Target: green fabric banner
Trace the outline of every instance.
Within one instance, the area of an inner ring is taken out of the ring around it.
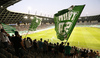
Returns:
[[[57,36],[57,38],[63,41],[64,39],[68,40],[68,38],[69,38],[76,23],[78,18],[79,18],[80,15],[85,5],[77,5],[75,6],[71,6],[70,8],[66,9],[60,11],[54,15],[55,29]]]
[[[15,30],[16,32],[16,28],[13,27],[2,23],[1,22],[2,26],[7,33],[14,33]]]
[[[29,31],[35,31],[36,29],[39,25],[41,21],[40,19],[35,16],[34,15],[34,19],[33,19],[29,28]]]

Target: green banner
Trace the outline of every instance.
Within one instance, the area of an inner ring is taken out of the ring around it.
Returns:
[[[54,15],[55,29],[57,36],[57,38],[63,41],[64,39],[68,40],[68,38],[69,38],[76,23],[78,18],[79,18],[80,15],[85,5],[77,5],[75,6],[71,6],[70,8],[66,9],[60,11]]]
[[[29,31],[35,31],[36,29],[39,25],[41,21],[40,19],[35,16],[34,15],[34,19],[33,19],[29,28]]]
[[[15,30],[16,32],[16,28],[13,27],[2,23],[1,22],[2,26],[7,33],[14,33]]]

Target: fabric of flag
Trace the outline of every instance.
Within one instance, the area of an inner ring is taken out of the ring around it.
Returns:
[[[13,27],[5,24],[1,23],[4,30],[8,33],[14,33],[15,30],[16,32],[16,28]]]
[[[80,15],[85,5],[77,5],[75,6],[71,6],[70,8],[66,9],[60,11],[54,15],[55,29],[57,36],[57,38],[63,41],[64,39],[68,40],[68,38],[69,38],[76,23],[78,18],[79,18]]]
[[[29,28],[29,31],[35,31],[36,29],[39,25],[41,21],[40,19],[35,16],[34,15],[34,19],[33,19]]]

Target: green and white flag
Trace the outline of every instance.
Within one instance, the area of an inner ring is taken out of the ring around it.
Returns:
[[[34,19],[33,19],[29,28],[29,31],[35,31],[36,29],[39,25],[41,21],[38,17],[34,16]]]
[[[69,38],[74,27],[77,21],[77,20],[79,17],[85,5],[77,5],[75,6],[71,6],[70,8],[66,9],[60,11],[54,15],[55,29],[57,36],[58,39],[62,40],[66,39],[67,41],[68,39]]]
[[[15,30],[16,32],[16,28],[13,27],[5,24],[1,23],[4,30],[8,33],[14,33]]]

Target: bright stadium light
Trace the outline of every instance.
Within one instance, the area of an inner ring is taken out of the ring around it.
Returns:
[[[25,16],[23,17],[26,19],[29,17]]]
[[[81,19],[81,17],[78,18]]]
[[[49,20],[48,18],[47,20]]]
[[[29,7],[28,8],[28,14],[30,14],[30,10],[33,8]]]
[[[42,21],[42,18],[39,19]]]
[[[3,6],[0,7],[3,8]]]
[[[31,16],[30,19],[33,19],[35,17]]]

